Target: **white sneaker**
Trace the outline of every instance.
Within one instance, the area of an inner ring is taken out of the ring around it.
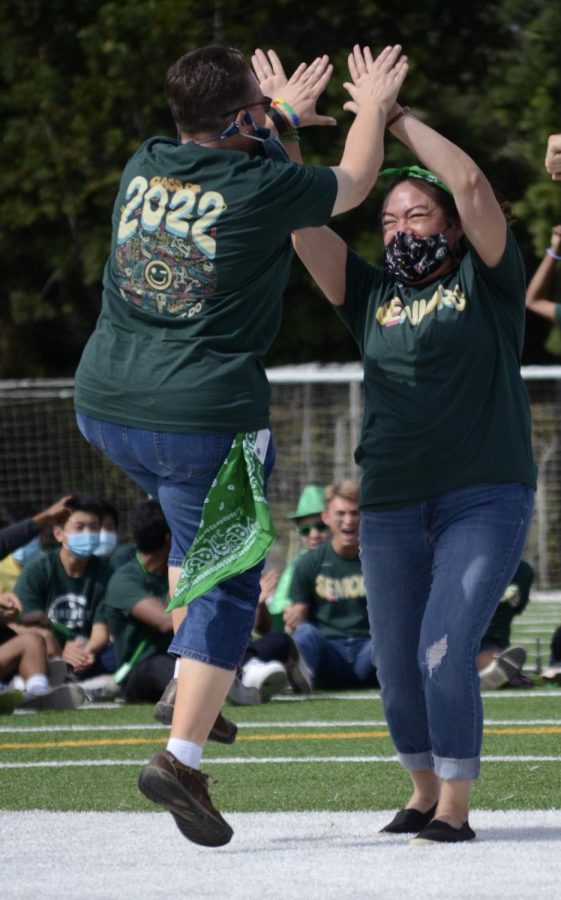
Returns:
[[[285,667],[279,661],[273,661],[265,662],[256,658],[251,658],[243,667],[241,680],[244,687],[257,689],[259,693],[261,702],[268,702],[273,694],[279,693],[287,687],[288,683],[288,679]]]
[[[109,700],[114,700],[121,695],[121,689],[119,684],[117,684],[111,674],[104,674],[77,682],[84,691],[89,702]]]
[[[545,681],[550,683],[554,683],[561,684],[561,663],[558,662],[553,664],[549,667],[541,671],[541,678]]]

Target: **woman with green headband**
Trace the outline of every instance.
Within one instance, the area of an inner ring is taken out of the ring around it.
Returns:
[[[468,841],[476,836],[467,821],[471,782],[479,775],[483,716],[476,660],[481,638],[519,562],[532,514],[536,477],[532,454],[529,405],[519,369],[523,342],[525,277],[521,255],[486,176],[466,153],[415,116],[407,107],[394,106],[387,116],[386,129],[417,157],[419,164],[395,172],[383,203],[384,266],[371,265],[348,248],[342,239],[328,228],[298,231],[293,238],[297,253],[357,341],[364,361],[364,421],[356,458],[363,471],[361,490],[361,558],[365,575],[376,665],[388,724],[400,761],[412,778],[413,792],[383,834],[411,833],[413,845]],[[350,59],[352,79],[357,86],[373,64],[370,52],[356,47]],[[384,135],[378,134],[381,160]]]

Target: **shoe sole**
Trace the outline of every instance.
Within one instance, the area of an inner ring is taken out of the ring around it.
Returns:
[[[239,682],[239,680],[233,683],[227,696],[227,700],[234,705],[258,705],[263,702],[259,690],[253,687],[247,687]]]
[[[30,708],[39,711],[66,710],[75,709],[83,704],[87,698],[85,693],[79,685],[69,684],[55,688],[49,693],[43,696],[36,697],[30,702],[24,704],[24,708]]]
[[[261,702],[264,703],[269,702],[273,695],[280,693],[285,690],[288,684],[288,679],[286,673],[278,671],[272,674],[265,679],[258,690],[261,698]]]
[[[138,780],[139,791],[151,801],[166,808],[172,815],[181,833],[192,842],[199,845],[213,847],[228,844],[233,835],[233,829],[225,822],[219,822],[188,793],[178,797],[178,781],[155,766],[146,765],[141,771]]]
[[[312,684],[307,680],[302,671],[299,664],[299,660],[292,660],[289,658],[286,664],[286,668],[288,679],[295,693],[305,695],[309,695],[312,691]]]
[[[172,722],[174,706],[168,703],[158,702],[155,707],[153,716],[156,720],[165,725],[171,725]]]

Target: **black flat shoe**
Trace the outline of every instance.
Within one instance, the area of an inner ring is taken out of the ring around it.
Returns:
[[[435,819],[430,823],[417,836],[409,842],[413,845],[425,845],[441,843],[450,843],[465,842],[474,839],[476,835],[469,825],[467,821],[458,829],[443,821]]]
[[[436,810],[436,804],[431,809],[424,813],[417,810],[404,808],[399,811],[391,822],[379,831],[380,834],[389,833],[396,834],[413,833],[422,831],[430,822],[433,818]]]

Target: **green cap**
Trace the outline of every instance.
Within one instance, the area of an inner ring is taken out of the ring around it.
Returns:
[[[307,484],[301,492],[298,502],[296,510],[286,517],[290,519],[296,519],[313,515],[319,515],[324,509],[324,487],[316,484]]]

